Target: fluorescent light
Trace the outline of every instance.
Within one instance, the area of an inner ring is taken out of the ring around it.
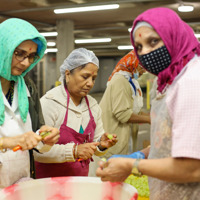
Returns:
[[[111,42],[111,38],[101,38],[97,39],[79,39],[75,40],[76,45],[77,44],[86,43],[96,43],[107,42]]]
[[[56,9],[55,8],[54,13],[58,14],[67,13],[80,12],[93,11],[102,10],[115,9],[119,8],[119,4],[109,4],[111,5],[106,5],[94,6],[80,7],[70,8],[60,9]]]
[[[196,34],[194,35],[198,38],[200,38],[200,34]]]
[[[42,35],[46,37],[51,36],[57,36],[59,34],[56,32],[46,32],[42,33],[39,33]]]
[[[133,46],[131,45],[126,45],[122,46],[118,46],[118,49],[121,50],[126,50],[133,49]]]
[[[47,42],[47,46],[56,46],[56,43],[54,42]]]
[[[194,10],[194,7],[192,6],[186,5],[188,6],[184,5],[180,5],[178,8],[178,11],[181,12],[190,12]]]
[[[53,52],[57,52],[59,50],[56,48],[47,48],[45,51],[45,53]]]

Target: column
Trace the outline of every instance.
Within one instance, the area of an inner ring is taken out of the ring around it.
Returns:
[[[56,65],[57,79],[59,79],[60,75],[60,71],[59,69],[61,65],[65,59],[69,54],[73,49],[74,51],[74,22],[70,20],[62,19],[61,20],[57,20],[57,30],[58,34],[56,43],[58,51],[56,57]]]

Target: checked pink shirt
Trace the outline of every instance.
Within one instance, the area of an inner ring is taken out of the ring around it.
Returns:
[[[158,96],[152,101],[151,116],[151,149],[149,159],[173,157],[185,157],[189,158],[200,159],[200,88],[200,57],[195,56],[187,65],[175,79],[171,85],[169,85],[164,94]],[[150,199],[157,200],[168,200],[177,199],[199,200],[200,192],[200,183],[176,184],[149,177]]]

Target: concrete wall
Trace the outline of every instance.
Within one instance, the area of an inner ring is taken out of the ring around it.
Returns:
[[[104,91],[106,88],[106,84],[109,77],[117,63],[120,58],[116,57],[117,58],[109,57],[101,57],[99,58],[100,66],[97,78],[95,82],[95,84],[93,88],[90,93],[104,92]]]
[[[57,77],[56,62],[56,54],[54,53],[49,53],[45,55],[45,68],[44,72],[45,70],[44,81],[44,92],[46,92],[55,86],[55,82],[57,81]]]

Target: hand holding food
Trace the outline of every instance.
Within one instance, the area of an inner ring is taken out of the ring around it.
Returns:
[[[39,135],[42,137],[42,141],[43,143],[51,146],[55,144],[57,142],[58,142],[59,137],[60,137],[59,133],[60,133],[58,129],[56,128],[51,127],[44,125],[46,126],[42,126],[39,131]]]
[[[25,133],[21,135],[14,137],[3,138],[5,139],[5,143],[7,140],[8,148],[13,148],[13,151],[16,151],[21,149],[22,150],[28,150],[33,148],[40,142],[42,138],[34,133],[35,132],[30,131],[30,132]]]
[[[44,143],[52,146],[53,145],[57,142],[60,136],[59,134],[59,130],[58,129],[46,126],[42,126],[36,133],[38,134],[36,134],[33,132],[32,131],[19,136],[13,137],[13,140],[18,141],[17,144],[19,145],[14,145],[13,151],[15,152],[19,150],[25,150],[34,148],[38,143],[39,142],[42,140],[43,142]],[[10,140],[12,140],[11,138]]]
[[[93,143],[89,143],[79,144],[77,148],[77,155],[75,155],[76,160],[77,159],[81,159],[85,160],[89,159],[93,156],[95,151],[96,151],[96,149],[99,144],[99,142],[91,142]]]
[[[101,148],[109,148],[116,144],[118,140],[117,141],[117,137],[116,134],[114,134],[104,133],[101,137],[100,144]]]
[[[103,160],[99,161],[99,168],[97,168],[96,173],[96,174],[99,178],[100,176],[102,181],[120,182],[123,182],[131,173],[132,168],[133,164],[135,161],[135,159],[123,158],[111,158],[113,159],[109,159],[107,162],[101,161]]]

